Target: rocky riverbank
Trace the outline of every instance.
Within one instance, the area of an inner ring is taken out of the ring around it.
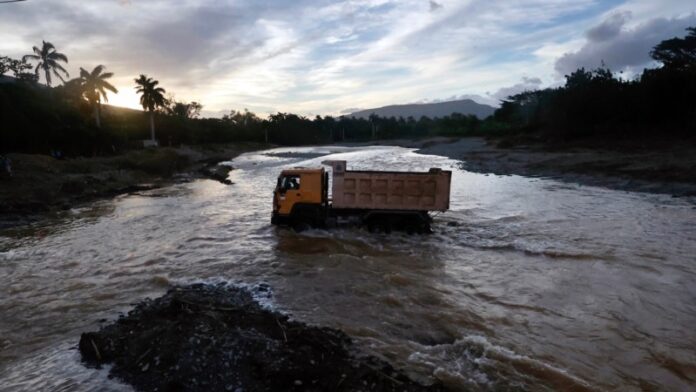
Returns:
[[[689,145],[675,145],[667,147],[634,148],[622,150],[613,149],[567,148],[553,150],[539,146],[532,145],[500,148],[482,138],[468,138],[444,140],[419,146],[418,153],[444,156],[462,161],[461,165],[465,170],[481,173],[553,178],[562,181],[632,191],[668,194],[675,196],[696,196],[696,148]]]
[[[133,151],[113,156],[89,158],[57,159],[47,155],[29,154],[9,154],[12,164],[12,177],[4,172],[0,173],[0,228],[14,226],[31,221],[53,211],[69,209],[79,204],[101,198],[108,198],[116,195],[156,188],[175,182],[186,181],[197,178],[208,178],[228,184],[227,176],[232,166],[218,164],[230,160],[241,153],[268,147],[264,145],[246,143],[237,145],[219,145],[208,147],[165,148]]]
[[[444,389],[439,385],[424,386],[415,382],[383,361],[360,352],[353,346],[350,338],[341,331],[313,326],[289,319],[287,315],[261,307],[249,290],[227,285],[196,285],[172,288],[162,297],[141,302],[124,317],[98,331],[82,334],[79,345],[83,360],[90,366],[112,365],[110,374],[132,385],[137,390],[146,391],[439,391]],[[261,286],[255,291],[264,293],[269,288]]]

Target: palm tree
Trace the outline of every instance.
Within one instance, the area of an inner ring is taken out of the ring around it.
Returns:
[[[100,112],[101,100],[103,96],[104,101],[108,102],[106,89],[114,93],[118,93],[118,89],[105,80],[112,77],[113,73],[109,72],[103,73],[105,68],[103,65],[99,65],[90,72],[80,67],[80,76],[79,80],[82,87],[84,96],[93,106],[96,125],[100,128]]]
[[[44,69],[47,87],[51,85],[51,72],[63,82],[65,81],[58,71],[60,71],[65,74],[65,78],[69,76],[68,72],[57,62],[61,61],[67,63],[68,59],[64,54],[57,52],[53,44],[49,42],[43,41],[41,49],[35,46],[33,48],[34,54],[25,55],[22,59],[23,62],[29,59],[38,60],[35,70],[35,74],[39,77],[39,69]]]
[[[136,89],[137,93],[141,94],[140,102],[144,110],[150,111],[150,120],[151,140],[155,142],[154,112],[156,108],[165,106],[167,102],[166,98],[164,97],[165,89],[158,87],[159,81],[151,79],[142,73],[139,78],[134,80],[137,85]]]

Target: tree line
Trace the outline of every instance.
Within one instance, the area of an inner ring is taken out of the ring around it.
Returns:
[[[110,116],[116,123],[108,125],[102,131],[102,102],[108,102],[108,93],[118,93],[117,89],[108,81],[115,74],[106,71],[105,65],[97,65],[91,72],[81,67],[79,77],[67,80],[69,73],[62,64],[68,64],[68,58],[65,54],[58,52],[52,43],[43,41],[41,47],[33,46],[33,52],[18,59],[0,55],[0,75],[12,74],[14,79],[0,84],[0,119],[7,131],[0,135],[2,151],[26,151],[39,152],[49,148],[60,148],[76,154],[98,151],[110,147],[113,152],[118,148],[125,148],[123,131],[120,135],[115,129],[138,128],[133,122],[135,118],[127,109],[109,108]],[[179,102],[165,96],[166,91],[158,86],[159,81],[142,74],[134,82],[143,109],[149,116],[150,141],[156,142],[155,125],[155,113],[183,118],[194,118],[200,115],[202,105],[197,102]],[[44,76],[45,88],[39,88],[40,75]],[[52,88],[54,77],[60,80],[61,84]],[[86,113],[91,113],[93,122],[87,121]]]
[[[1,73],[13,72],[16,82],[0,84],[0,119],[8,131],[0,134],[0,151],[45,152],[58,149],[70,155],[110,153],[141,146],[143,139],[156,140],[162,145],[243,142],[265,142],[283,145],[298,145],[406,137],[414,138],[439,135],[463,136],[485,131],[487,124],[473,115],[453,114],[440,119],[420,118],[384,118],[373,115],[366,119],[348,117],[318,116],[311,118],[291,113],[275,113],[264,119],[246,109],[242,111],[232,110],[221,118],[199,118],[203,106],[197,102],[179,102],[166,96],[166,91],[152,78],[142,74],[135,80],[136,90],[140,96],[140,103],[149,120],[143,122],[143,112],[128,109],[101,105],[108,102],[108,94],[119,92],[109,81],[113,76],[102,64],[89,71],[80,67],[80,77],[68,80],[69,74],[62,65],[68,62],[67,56],[57,51],[53,44],[44,41],[41,47],[34,47],[33,52],[19,60],[0,57]],[[43,88],[38,84],[41,74],[46,82]],[[52,88],[54,77],[63,83]],[[159,133],[155,132],[155,123],[159,128]]]
[[[566,76],[564,86],[520,93],[503,100],[493,115],[485,119],[455,113],[441,118],[386,118],[372,115],[368,118],[321,116],[311,118],[291,113],[275,113],[264,119],[247,110],[234,110],[220,118],[199,118],[202,105],[197,102],[186,103],[167,98],[158,81],[144,74],[134,80],[144,112],[101,105],[115,89],[108,81],[113,75],[100,65],[89,71],[81,68],[79,78],[64,81],[69,76],[60,63],[67,63],[67,57],[46,41],[21,60],[0,57],[0,72],[13,72],[17,82],[0,84],[0,120],[4,128],[0,138],[0,150],[42,152],[59,149],[75,155],[113,152],[141,145],[143,139],[158,140],[161,145],[239,142],[243,141],[266,142],[282,145],[324,144],[343,141],[438,136],[491,136],[523,141],[563,144],[581,140],[602,144],[635,140],[671,140],[675,138],[692,141],[696,135],[696,30],[692,26],[685,37],[668,39],[655,46],[649,55],[662,66],[644,70],[637,78],[625,79],[604,67],[593,70],[580,69]],[[42,72],[48,88],[39,88],[37,82]],[[57,77],[64,84],[51,88],[52,76]]]
[[[494,114],[496,120],[507,127],[502,133],[537,139],[552,143],[565,143],[577,141],[604,143],[655,140],[671,141],[678,139],[688,141],[696,138],[696,27],[690,27],[686,37],[665,40],[654,47],[649,55],[662,66],[645,70],[634,79],[625,79],[604,67],[593,70],[579,69],[565,77],[565,84],[560,87],[525,92],[508,97]]]

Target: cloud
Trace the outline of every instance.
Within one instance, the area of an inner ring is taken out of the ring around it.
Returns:
[[[557,73],[561,75],[568,74],[579,68],[593,69],[603,65],[615,71],[625,71],[632,73],[638,72],[644,67],[650,66],[652,62],[649,53],[653,47],[661,41],[676,36],[685,36],[687,27],[696,25],[696,13],[684,16],[671,18],[659,17],[648,20],[631,28],[626,28],[626,24],[630,19],[630,13],[622,12],[610,16],[603,21],[586,32],[586,41],[582,47],[575,51],[566,53],[557,60],[554,67]]]
[[[412,102],[413,103],[435,103],[449,101],[469,99],[479,103],[496,107],[500,106],[501,101],[506,99],[510,96],[518,94],[523,92],[539,90],[543,87],[543,83],[541,79],[537,77],[529,77],[523,76],[521,81],[509,86],[500,88],[493,93],[486,92],[485,94],[465,94],[455,95],[442,99],[438,98],[434,99],[423,99]]]
[[[181,99],[201,101],[209,114],[247,107],[262,114],[278,110],[302,113],[339,113],[343,108],[373,107],[447,97],[471,97],[478,102],[495,103],[504,96],[540,86],[531,76],[547,81],[582,63],[594,68],[603,60],[620,64],[645,62],[648,49],[666,35],[684,35],[684,0],[664,0],[658,5],[652,0],[603,1],[591,0],[471,0],[467,1],[447,0],[182,0],[175,2],[163,0],[105,0],[90,2],[78,0],[53,0],[45,2],[31,1],[4,7],[0,15],[0,54],[19,58],[45,38],[70,58],[68,69],[73,76],[80,67],[90,68],[102,63],[115,74],[113,81],[120,93],[109,101],[121,105],[139,106],[132,82],[142,72],[161,81],[161,85]],[[641,38],[651,42],[641,49]]]
[[[597,26],[593,27],[586,32],[587,39],[591,42],[602,42],[613,38],[619,35],[623,26],[631,18],[631,12],[626,11],[613,14]]]
[[[429,0],[429,4],[430,12],[433,12],[443,7],[443,5],[432,0]]]
[[[347,108],[345,109],[344,109],[339,112],[341,115],[345,115],[364,110],[364,108]]]
[[[457,99],[461,100],[465,99],[469,99],[481,104],[484,104],[496,107],[500,105],[500,101],[491,97],[490,95],[486,94],[487,95],[471,94],[464,94],[457,97]]]
[[[542,80],[537,77],[523,77],[521,82],[508,87],[501,88],[491,95],[494,99],[498,100],[502,100],[506,99],[510,96],[518,94],[524,92],[528,91],[532,91],[540,89],[542,84]]]

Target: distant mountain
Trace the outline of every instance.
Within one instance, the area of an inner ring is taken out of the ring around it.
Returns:
[[[472,114],[476,116],[481,120],[493,114],[495,108],[489,105],[481,104],[469,99],[434,103],[418,104],[393,105],[372,109],[361,110],[348,115],[346,117],[367,118],[373,113],[381,117],[400,117],[407,118],[411,116],[415,119],[425,116],[432,118],[439,117],[439,118],[456,113],[467,115]]]

